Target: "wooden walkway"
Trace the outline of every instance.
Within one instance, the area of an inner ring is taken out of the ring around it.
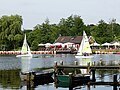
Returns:
[[[92,69],[105,69],[103,70],[108,69],[114,70],[119,69],[120,69],[120,66],[84,66],[72,65],[58,65],[55,67],[60,69],[65,68],[74,68],[85,69],[89,69],[87,68]]]
[[[93,85],[108,85],[115,86],[113,85],[120,86],[120,82],[91,82],[88,84]]]

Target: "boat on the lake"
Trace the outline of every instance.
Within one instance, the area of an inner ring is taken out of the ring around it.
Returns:
[[[32,57],[31,51],[26,39],[26,33],[24,39],[24,40],[21,52],[21,54],[16,56],[17,57]]]
[[[92,50],[91,50],[90,46],[87,35],[86,34],[84,30],[83,32],[83,36],[80,46],[76,55],[74,56],[77,58],[93,58],[93,55],[90,54],[92,54]]]
[[[75,87],[79,85],[83,85],[88,83],[89,81],[90,83],[90,75],[87,75],[78,74],[74,75],[57,75],[55,80],[58,81],[56,83],[56,87],[60,87],[69,88],[67,87],[71,88]]]
[[[22,81],[34,81],[46,79],[46,80],[52,77],[52,76],[54,72],[52,69],[47,69],[49,70],[39,70],[35,71],[23,72],[25,73],[21,72],[20,71],[20,76]],[[28,79],[28,77],[29,77],[29,78]]]

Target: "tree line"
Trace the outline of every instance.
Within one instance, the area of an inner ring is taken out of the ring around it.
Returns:
[[[18,15],[13,15],[9,16],[5,15],[0,18],[0,50],[20,50],[22,46],[24,37],[24,33],[28,34],[27,35],[27,39],[28,43],[30,46],[32,50],[38,50],[39,47],[38,46],[39,43],[54,43],[57,38],[61,35],[62,36],[82,36],[83,30],[85,30],[88,36],[92,36],[95,40],[97,43],[101,44],[106,42],[119,41],[120,41],[120,27],[119,23],[116,22],[116,19],[113,19],[109,22],[105,22],[105,21],[101,19],[97,24],[92,24],[86,25],[81,17],[82,16],[76,15],[72,15],[66,18],[61,18],[58,24],[50,24],[50,23],[49,19],[46,19],[42,24],[38,24],[33,27],[33,30],[29,30],[25,29],[23,31],[21,27],[23,23],[23,21],[22,16]]]

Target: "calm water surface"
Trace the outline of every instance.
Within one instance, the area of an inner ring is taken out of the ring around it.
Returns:
[[[92,59],[83,59],[85,60],[76,59],[73,54],[57,54],[55,55],[34,55],[34,57],[32,58],[17,58],[13,55],[7,55],[9,56],[3,55],[1,55],[0,58],[0,90],[25,90],[29,90],[29,89],[27,89],[27,85],[22,83],[21,84],[19,73],[21,72],[25,72],[31,70],[33,70],[37,68],[42,68],[53,67],[55,61],[58,62],[58,65],[62,60],[65,65],[74,64],[74,61],[78,61],[79,65],[85,65],[89,62],[93,62],[94,61],[96,62],[102,60],[106,62],[107,63],[112,61],[116,63],[119,63],[120,59],[120,55],[118,54],[104,54],[94,55],[94,58]],[[64,88],[60,87],[56,88],[53,82],[48,84],[42,85],[38,85],[32,89],[30,89],[31,90],[63,90],[68,90],[68,88]],[[104,75],[104,77],[100,77],[102,76],[98,74],[96,76],[97,81],[112,81],[113,73],[110,75]],[[99,90],[104,89],[109,90],[113,90],[113,87],[111,86],[90,86],[90,90]],[[74,90],[88,90],[87,87],[87,86],[81,86],[75,88],[77,89]]]

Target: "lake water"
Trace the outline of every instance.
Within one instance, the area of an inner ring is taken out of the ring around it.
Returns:
[[[98,54],[94,55],[94,58],[90,59],[76,59],[74,55],[75,54],[57,54],[55,55],[34,55],[34,57],[32,58],[17,58],[13,55],[1,55],[0,58],[0,90],[44,90],[69,90],[68,88],[64,88],[60,87],[56,88],[54,84],[55,83],[51,83],[42,85],[38,85],[31,89],[28,89],[26,84],[21,83],[20,77],[19,73],[21,72],[25,72],[31,70],[33,70],[37,68],[44,68],[53,67],[56,60],[57,63],[58,61],[58,65],[62,60],[65,65],[75,64],[75,61],[77,61],[79,65],[85,65],[89,62],[91,62],[92,64],[93,61],[98,62],[101,60],[102,60],[106,63],[114,62],[115,63],[120,63],[120,55],[118,54]],[[108,74],[108,73],[103,74],[99,75],[100,73],[100,72],[96,74],[96,77],[97,81],[112,81],[113,76],[114,72]],[[99,90],[104,89],[109,90],[113,90],[113,87],[111,86],[90,86],[90,90]],[[76,90],[88,90],[87,86],[79,86],[74,89]],[[119,74],[118,72],[117,74]]]

